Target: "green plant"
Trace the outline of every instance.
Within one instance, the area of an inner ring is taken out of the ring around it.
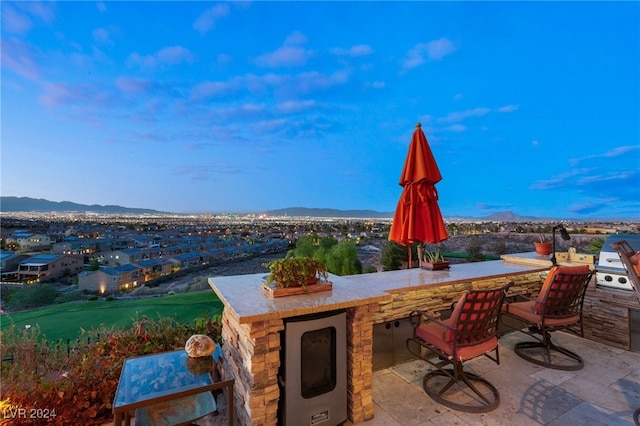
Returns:
[[[274,260],[262,265],[269,269],[270,273],[266,280],[266,285],[275,282],[276,287],[285,288],[298,285],[305,288],[307,284],[317,282],[318,278],[328,279],[328,273],[326,265],[321,261],[307,257],[294,257],[292,253],[288,253],[284,258]]]
[[[538,242],[541,243],[549,243],[549,242],[546,235],[541,233],[540,235],[539,233],[539,238]]]
[[[444,257],[441,253],[439,249],[437,249],[433,251],[424,250],[423,255],[423,261],[425,261],[431,263],[436,263],[445,262],[445,258]]]

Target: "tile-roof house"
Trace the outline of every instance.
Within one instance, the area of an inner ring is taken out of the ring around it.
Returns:
[[[97,253],[97,243],[96,239],[88,238],[67,237],[64,241],[53,244],[52,252],[56,254],[63,254],[86,255]]]
[[[210,258],[209,253],[205,252],[195,251],[193,252],[185,253],[174,256],[169,259],[169,260],[181,269],[191,268],[200,266],[208,264],[210,262]]]
[[[110,293],[115,293],[130,290],[142,284],[143,277],[140,268],[132,264],[128,264],[114,267],[102,267],[98,270],[94,271],[84,271],[78,275],[78,289],[93,292],[97,292],[101,294]]]
[[[29,257],[28,255],[20,254],[16,253],[12,251],[0,251],[0,272],[3,277],[9,274],[17,273],[19,263]]]
[[[145,282],[164,276],[168,275],[172,273],[172,264],[169,259],[159,258],[150,259],[137,262],[135,265],[139,267],[144,278],[144,282]]]
[[[142,250],[135,248],[129,249],[117,250],[109,252],[105,252],[102,257],[104,263],[111,266],[115,266],[133,263],[143,259]]]
[[[27,251],[47,249],[51,247],[52,241],[49,235],[33,233],[26,231],[16,231],[11,237],[7,238],[7,243],[13,244],[17,245],[20,251]]]
[[[19,263],[17,279],[22,280],[51,281],[64,277],[75,275],[82,271],[84,266],[83,257],[70,255],[42,254],[39,254],[29,257]]]

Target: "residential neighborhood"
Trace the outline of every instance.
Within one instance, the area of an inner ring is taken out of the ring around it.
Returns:
[[[78,289],[93,293],[106,294],[126,291],[180,271],[203,268],[213,264],[238,260],[245,257],[288,250],[289,240],[282,234],[252,232],[213,224],[203,232],[202,226],[186,221],[170,226],[166,224],[148,227],[108,223],[98,226],[90,221],[83,223],[73,223],[38,221],[29,227],[13,228],[26,223],[19,219],[4,218],[2,230],[2,251],[0,252],[2,283],[26,284],[37,282],[47,282],[61,284],[77,284]]]
[[[330,236],[339,240],[349,238],[357,241],[360,253],[365,259],[379,256],[380,248],[387,243],[390,219],[325,218],[241,216],[215,216],[211,215],[185,216],[162,215],[158,216],[22,213],[18,214],[3,214],[1,231],[0,270],[3,285],[21,285],[38,282],[77,286],[79,290],[102,295],[126,292],[142,285],[152,285],[159,280],[180,272],[196,270],[270,253],[285,253],[299,237],[312,233],[321,236]],[[508,235],[523,235],[550,232],[550,225],[545,223],[451,221],[446,225],[451,236],[500,233]],[[638,223],[566,223],[573,234],[587,234],[638,233]]]

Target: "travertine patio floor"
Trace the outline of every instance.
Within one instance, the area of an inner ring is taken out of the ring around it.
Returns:
[[[586,362],[584,368],[577,371],[563,371],[544,368],[523,360],[512,351],[516,342],[528,338],[523,333],[513,332],[500,338],[500,366],[483,356],[467,363],[468,369],[486,378],[499,389],[501,400],[500,405],[494,412],[474,414],[455,411],[433,401],[422,389],[422,379],[429,366],[425,361],[413,360],[374,372],[373,379],[373,398],[375,406],[375,418],[358,424],[364,426],[393,426],[502,425],[509,426],[546,425],[557,426],[634,425],[632,416],[635,409],[640,408],[640,353],[622,350],[564,333],[558,332],[554,334],[554,341],[580,354]],[[227,424],[225,399],[219,398],[220,413],[215,416],[209,416],[194,423],[201,426],[215,426]],[[352,422],[346,422],[344,426],[351,426]]]

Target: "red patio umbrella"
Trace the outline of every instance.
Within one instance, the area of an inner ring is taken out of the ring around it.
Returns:
[[[389,240],[408,246],[409,254],[409,263],[411,267],[410,245],[415,242],[430,243],[437,243],[447,239],[448,235],[438,204],[438,195],[435,185],[442,177],[421,127],[421,123],[417,123],[401,175],[399,183],[403,188],[395,213],[389,236]]]

